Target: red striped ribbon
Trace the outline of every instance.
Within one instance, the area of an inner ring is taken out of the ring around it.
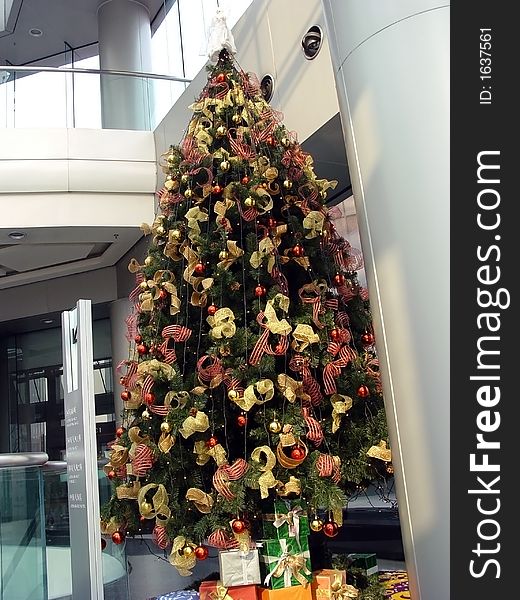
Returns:
[[[170,407],[168,406],[152,404],[148,406],[148,410],[160,416],[166,416],[170,410]]]
[[[151,449],[145,444],[139,444],[136,449],[135,456],[132,462],[132,470],[133,474],[137,477],[145,477],[151,468],[153,464],[153,454]]]
[[[230,537],[224,529],[218,529],[208,536],[207,545],[219,549],[229,549],[238,548],[239,544],[238,540]]]
[[[267,324],[264,323],[265,313],[261,310],[258,314],[256,319],[262,329],[264,330],[257,341],[249,359],[249,364],[255,366],[259,363],[264,353],[273,356],[281,356],[285,354],[289,346],[289,340],[287,335],[279,335],[274,351],[269,344],[270,331]]]
[[[136,287],[131,291],[129,295],[129,299],[133,302],[136,303],[142,290],[140,286],[140,282],[141,284],[145,279],[145,277],[143,273],[139,272],[140,273],[136,273]]]
[[[232,500],[237,496],[230,490],[229,483],[231,481],[239,480],[247,471],[249,467],[248,463],[243,459],[239,458],[234,461],[232,465],[227,464],[219,466],[213,476],[213,484],[218,493],[228,500]]]
[[[344,344],[348,344],[351,339],[350,331],[346,329],[342,329],[336,328],[337,336],[337,340],[331,341],[328,345],[327,350],[331,355],[335,357],[339,353],[341,349]]]
[[[243,134],[235,129],[230,129],[228,132],[228,137],[230,145],[235,154],[239,156],[244,159],[250,160],[256,156],[256,152],[254,148],[247,143],[244,139]]]
[[[315,378],[313,377],[309,368],[310,362],[308,358],[301,355],[294,355],[289,362],[289,368],[294,372],[301,373],[304,391],[310,396],[312,405],[317,406],[322,402],[323,396],[319,385]]]
[[[197,361],[197,370],[200,380],[205,383],[208,383],[218,375],[223,373],[223,369],[221,361],[218,357],[214,356],[204,355]],[[202,366],[207,359],[213,360],[210,366],[205,368]]]
[[[339,457],[334,457],[328,454],[323,454],[321,452],[316,462],[316,466],[320,477],[327,477],[331,476],[333,482],[338,483],[341,477],[340,468],[340,461]]]
[[[332,361],[326,365],[323,371],[323,378],[325,394],[329,395],[337,392],[336,380],[341,374],[341,370],[349,364],[357,355],[355,351],[347,345],[344,345],[339,352],[339,358],[334,361]]]
[[[321,291],[317,285],[312,283],[302,286],[298,292],[302,303],[307,304],[312,304],[313,317],[313,322],[319,329],[323,329],[325,325],[319,321],[319,315],[322,310]]]
[[[168,325],[162,331],[162,336],[165,340],[158,349],[164,354],[164,363],[171,364],[176,361],[176,354],[174,348],[167,348],[171,338],[176,343],[184,342],[188,340],[192,334],[192,330],[184,326],[176,325]]]
[[[159,525],[155,525],[153,532],[153,539],[156,544],[159,548],[163,550],[167,548],[169,544],[169,539],[167,535],[165,527]]]
[[[309,430],[306,434],[307,439],[314,443],[317,447],[323,442],[324,436],[323,431],[320,424],[315,418],[310,415],[310,411],[307,407],[303,407],[302,412],[305,422]]]
[[[152,389],[155,382],[154,378],[151,375],[147,375],[145,378],[141,388],[141,397],[143,401],[144,402],[148,404],[145,400],[145,394],[150,393]]]
[[[122,375],[121,380],[121,385],[129,389],[134,389],[137,378],[137,361],[123,360],[118,365],[116,368],[116,372]],[[125,365],[127,368],[126,373],[123,374],[123,368]]]

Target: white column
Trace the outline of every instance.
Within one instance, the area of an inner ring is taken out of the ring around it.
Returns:
[[[126,337],[127,330],[125,320],[131,313],[132,305],[128,298],[123,298],[110,303],[111,338],[113,367],[114,373],[114,410],[116,418],[116,427],[120,425],[122,420],[121,417],[124,407],[120,394],[123,390],[119,383],[121,375],[115,371],[121,361],[129,359],[129,343]]]
[[[450,556],[449,551],[450,492],[449,487],[449,381],[449,265],[449,5],[431,0],[323,0],[337,89],[370,292],[396,476],[396,485],[407,567],[413,600],[437,600],[449,597]]]
[[[150,17],[145,0],[105,0],[100,2],[98,9],[98,29],[100,68],[113,70],[137,72],[151,72],[151,40]],[[150,130],[151,126],[150,113],[152,105],[152,81],[140,78],[103,75],[101,79],[102,120],[103,128],[116,129]]]

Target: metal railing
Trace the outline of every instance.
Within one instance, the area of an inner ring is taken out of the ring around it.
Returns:
[[[0,70],[0,128],[76,127],[91,128],[153,130],[192,80],[188,78],[164,74],[118,70],[72,67],[45,67],[1,65]]]

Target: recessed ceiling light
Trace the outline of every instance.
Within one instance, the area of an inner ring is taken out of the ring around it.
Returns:
[[[26,234],[22,232],[16,231],[14,231],[8,234],[11,239],[16,240],[20,240],[25,238]]]
[[[40,37],[43,35],[43,31],[41,29],[37,28],[32,28],[29,30],[29,34],[34,37]]]
[[[41,322],[45,324],[50,324],[54,323],[54,320],[52,319],[42,319],[42,321]]]

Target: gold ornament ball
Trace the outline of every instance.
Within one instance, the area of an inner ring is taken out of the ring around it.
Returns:
[[[170,179],[167,179],[164,184],[165,188],[168,190],[174,189],[173,188],[176,182]]]
[[[283,181],[283,185],[285,189],[289,189],[288,190],[292,188],[293,184],[289,179],[287,179]]]
[[[143,501],[140,505],[140,510],[141,514],[145,515],[149,514],[152,510],[153,508],[152,504],[146,501]]]
[[[187,188],[184,193],[185,198],[189,199],[190,198],[192,197],[193,193],[191,189],[189,188]]]
[[[230,390],[228,393],[228,397],[230,400],[234,400],[238,398],[239,396],[238,392],[235,390]]]
[[[180,230],[176,229],[173,229],[170,234],[173,240],[180,240],[182,236],[182,234]]]
[[[287,137],[283,137],[281,140],[281,142],[282,146],[286,148],[290,146],[290,141]]]
[[[163,421],[165,422],[162,422],[160,427],[162,432],[165,433],[169,433],[171,430],[171,426],[167,421]]]
[[[220,169],[223,171],[228,171],[230,168],[230,162],[226,160],[225,160],[220,163]]]
[[[146,290],[148,287],[148,285],[147,281],[142,281],[139,285],[140,288],[144,290]]]
[[[152,264],[153,260],[151,256],[147,256],[144,262],[146,266],[150,266]]]
[[[315,532],[318,532],[322,530],[323,526],[323,522],[322,520],[318,518],[314,518],[310,523],[309,525],[311,530]]]
[[[255,202],[253,198],[250,196],[248,196],[244,201],[244,205],[249,208],[255,206]]]
[[[227,251],[226,250],[222,250],[219,254],[219,260],[225,260],[227,259],[229,255]]]
[[[240,123],[242,120],[242,119],[241,115],[235,114],[232,117],[232,121],[236,124]]]
[[[276,420],[274,420],[269,424],[269,428],[270,432],[275,434],[280,432],[282,428],[280,422]]]
[[[194,549],[190,546],[185,546],[182,550],[182,554],[187,557],[192,555],[194,551]]]
[[[216,131],[217,137],[223,137],[226,135],[227,131],[226,127],[222,125],[218,127],[217,127]]]
[[[162,226],[158,226],[156,230],[156,233],[159,235],[164,235],[165,233],[165,228]]]
[[[175,155],[173,154],[169,154],[167,157],[167,161],[169,165],[171,165],[175,163]]]
[[[187,183],[189,179],[189,175],[185,174],[184,173],[181,177],[181,181],[184,183]]]

